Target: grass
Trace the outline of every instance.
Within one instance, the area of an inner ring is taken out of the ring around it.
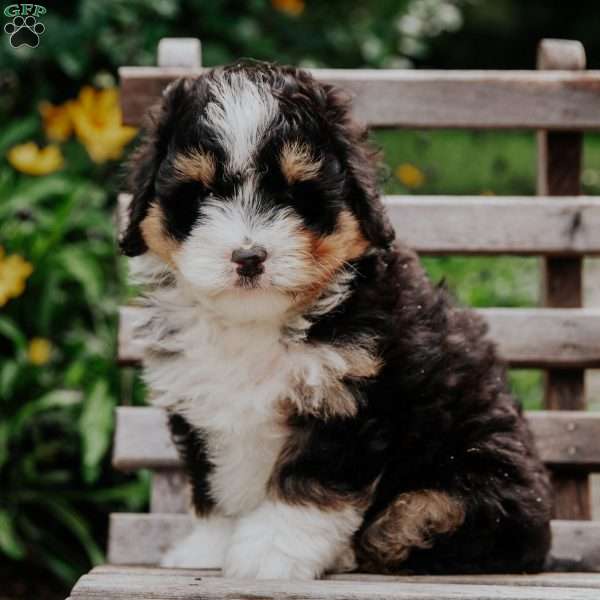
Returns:
[[[387,168],[385,192],[389,194],[408,194],[480,195],[483,203],[488,195],[535,195],[536,150],[535,137],[532,133],[515,132],[421,131],[393,131],[383,130],[375,134],[375,141],[383,150]],[[433,281],[444,279],[461,304],[478,307],[502,306],[506,307],[535,306],[539,303],[540,276],[539,259],[530,257],[423,257],[423,263]],[[528,409],[542,408],[542,371],[529,370],[510,370],[510,381],[512,389]],[[600,136],[587,135],[584,143],[583,192],[589,194],[600,194]],[[425,176],[417,188],[405,186],[393,173],[398,166],[407,163],[417,167]]]

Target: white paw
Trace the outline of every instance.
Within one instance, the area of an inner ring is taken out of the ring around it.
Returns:
[[[172,546],[161,559],[160,566],[174,568],[193,568],[214,569],[222,567],[226,549],[229,544],[233,524],[230,519],[222,517],[210,517],[198,520],[196,526],[190,535]]]
[[[310,561],[304,561],[290,556],[268,543],[255,544],[239,544],[232,546],[226,554],[223,569],[224,576],[234,578],[305,580],[315,579],[318,575]]]

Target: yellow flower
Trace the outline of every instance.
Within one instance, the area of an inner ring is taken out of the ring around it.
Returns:
[[[425,181],[425,175],[419,168],[409,163],[404,163],[395,168],[395,174],[399,181],[405,186],[409,188],[417,188],[422,186]]]
[[[304,0],[272,0],[272,6],[278,11],[289,15],[294,17],[298,16],[304,12],[305,6]]]
[[[52,348],[52,344],[48,339],[35,337],[30,340],[27,353],[29,361],[33,364],[39,366],[46,364],[50,358]]]
[[[48,138],[53,141],[62,142],[66,141],[70,137],[73,128],[69,108],[70,102],[67,102],[62,105],[55,105],[45,101],[39,104],[39,110],[42,117],[44,130]]]
[[[30,175],[44,175],[55,172],[63,167],[64,161],[60,148],[56,145],[52,144],[40,149],[35,142],[28,142],[12,147],[7,154],[7,158],[10,164],[17,170]]]
[[[25,288],[25,281],[30,276],[33,271],[32,265],[20,256],[16,254],[5,257],[4,249],[0,246],[0,306],[4,306],[11,298],[15,298],[21,295]]]
[[[116,159],[121,156],[124,146],[135,136],[137,131],[134,127],[122,126],[122,114],[118,100],[118,91],[114,88],[99,90],[86,86],[80,92],[78,99],[70,103],[69,110],[76,134],[85,147],[92,160],[97,163],[103,163],[110,159]]]
[[[492,190],[486,189],[481,192],[481,195],[486,196],[494,196],[495,194],[496,193]]]

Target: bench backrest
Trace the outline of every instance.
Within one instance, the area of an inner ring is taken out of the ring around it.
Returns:
[[[589,471],[600,471],[600,417],[585,412],[584,369],[600,366],[600,309],[582,309],[582,256],[600,254],[600,198],[579,197],[583,130],[600,130],[600,71],[585,71],[585,53],[579,42],[544,39],[539,46],[538,71],[482,71],[312,70],[316,78],[341,85],[355,94],[355,114],[373,127],[501,129],[521,129],[538,131],[538,197],[502,197],[392,196],[385,198],[399,236],[423,254],[450,254],[487,255],[508,254],[540,256],[543,264],[543,307],[534,309],[482,309],[503,357],[514,367],[536,367],[545,369],[544,411],[528,413],[542,457],[552,470],[556,491],[556,517],[562,519],[590,519]],[[189,504],[176,453],[168,437],[163,414],[158,409],[122,407],[118,412],[113,464],[119,469],[153,468],[151,512],[185,514]],[[122,107],[127,124],[139,125],[146,109],[157,100],[164,86],[176,77],[202,72],[198,40],[162,40],[158,67],[125,67],[120,70]],[[137,364],[143,350],[131,334],[138,307],[122,307],[119,334],[119,360],[124,364]],[[112,539],[113,556],[133,542]],[[121,214],[130,199],[125,193],[120,198]],[[568,536],[580,535],[570,528]]]

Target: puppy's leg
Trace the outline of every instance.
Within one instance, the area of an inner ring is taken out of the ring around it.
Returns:
[[[161,566],[176,568],[222,568],[225,553],[230,541],[233,528],[233,520],[229,518],[220,516],[209,516],[198,519],[198,520],[191,534],[170,548],[161,560]]]
[[[465,507],[461,501],[442,491],[421,490],[401,494],[363,531],[358,540],[359,566],[374,571],[389,571],[402,566],[402,562],[406,560],[412,549],[431,549],[436,535],[449,534],[455,531],[463,524],[465,516]]]
[[[231,544],[225,558],[224,575],[229,577],[275,579],[315,579],[325,571],[334,567],[337,560],[347,550],[352,536],[359,526],[363,515],[350,505],[342,509],[323,509],[310,505],[293,505],[278,501],[266,501],[255,510],[239,520],[232,535]]]

